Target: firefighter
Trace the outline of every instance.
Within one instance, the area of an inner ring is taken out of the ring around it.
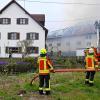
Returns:
[[[47,53],[46,49],[42,48],[44,49],[41,49],[40,53],[40,57],[38,58],[39,70],[39,94],[42,95],[43,95],[45,90],[46,95],[49,95],[50,93],[50,71],[53,72],[54,72],[53,66],[52,65],[50,61],[47,57],[46,55]]]
[[[95,57],[94,55],[94,51],[93,48],[90,48],[88,51],[88,52],[85,58],[86,65],[86,69],[90,71],[87,71],[86,73],[85,84],[90,84],[88,85],[93,86],[94,85],[94,81],[92,80],[94,80],[95,70],[97,70],[98,66],[98,61]]]
[[[86,66],[86,62],[85,59],[88,54],[89,50],[89,48],[86,48],[84,51],[83,61],[83,65]]]
[[[88,55],[89,49],[90,48],[86,48],[86,50],[84,50],[85,57]]]

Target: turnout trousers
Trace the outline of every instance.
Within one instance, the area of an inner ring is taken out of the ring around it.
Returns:
[[[45,91],[48,96],[50,93],[50,74],[46,74],[48,75],[39,75],[39,93],[42,94],[43,94],[43,91]]]
[[[94,82],[93,80],[94,80],[95,71],[87,71],[86,74],[85,82],[86,84],[90,84],[90,86],[92,86]]]

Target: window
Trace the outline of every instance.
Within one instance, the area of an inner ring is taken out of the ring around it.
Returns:
[[[29,32],[31,33],[27,33],[27,40],[38,40],[39,38],[39,34],[34,32]]]
[[[86,39],[91,39],[92,37],[92,35],[86,35]]]
[[[87,42],[87,46],[91,46],[91,42]]]
[[[70,46],[70,42],[68,42],[67,41],[66,46]]]
[[[11,24],[11,19],[9,18],[0,18],[0,24]]]
[[[77,45],[81,45],[81,41],[79,41],[78,40]]]
[[[57,46],[61,46],[61,43],[57,43]]]
[[[39,52],[39,48],[37,47],[27,47],[27,51],[29,54],[33,53],[38,54]]]
[[[50,43],[49,46],[52,46],[52,43]]]
[[[17,18],[17,24],[23,24],[21,25],[25,24],[28,24],[28,18]]]
[[[8,33],[8,39],[12,40],[16,40],[20,39],[20,34],[16,32],[12,32]]]
[[[21,53],[22,49],[21,47],[6,47],[6,53],[9,53],[11,51],[13,53]]]

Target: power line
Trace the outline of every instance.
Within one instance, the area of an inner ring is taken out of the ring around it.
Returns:
[[[50,2],[42,1],[38,1],[26,0],[17,0],[20,1],[30,2],[43,3],[50,4],[54,4],[67,5],[65,4],[70,5],[88,5],[99,6],[100,4],[100,3],[90,3],[78,2],[74,3],[70,2]]]

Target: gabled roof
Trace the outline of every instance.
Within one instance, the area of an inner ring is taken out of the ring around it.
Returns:
[[[45,14],[32,14],[30,15],[38,21],[45,21]]]
[[[0,14],[2,14],[2,12],[8,8],[11,4],[15,3],[16,4],[27,14],[35,21],[45,30],[47,36],[48,30],[40,23],[32,16],[30,16],[32,15],[28,13],[20,4],[15,1],[17,0],[12,0],[12,1],[8,3],[5,7],[0,10]]]
[[[57,31],[53,31],[49,33],[48,38],[54,38],[55,37],[56,38],[57,36],[59,36],[60,33],[62,35],[62,37],[82,36],[82,35],[90,35],[90,34],[96,34],[96,30],[94,24],[95,23],[95,20],[92,20],[92,21],[84,21],[84,22],[77,23],[76,25],[68,27],[64,29],[58,30]],[[55,36],[56,36],[56,37]]]
[[[32,17],[44,26],[45,24],[45,14],[31,14]]]

